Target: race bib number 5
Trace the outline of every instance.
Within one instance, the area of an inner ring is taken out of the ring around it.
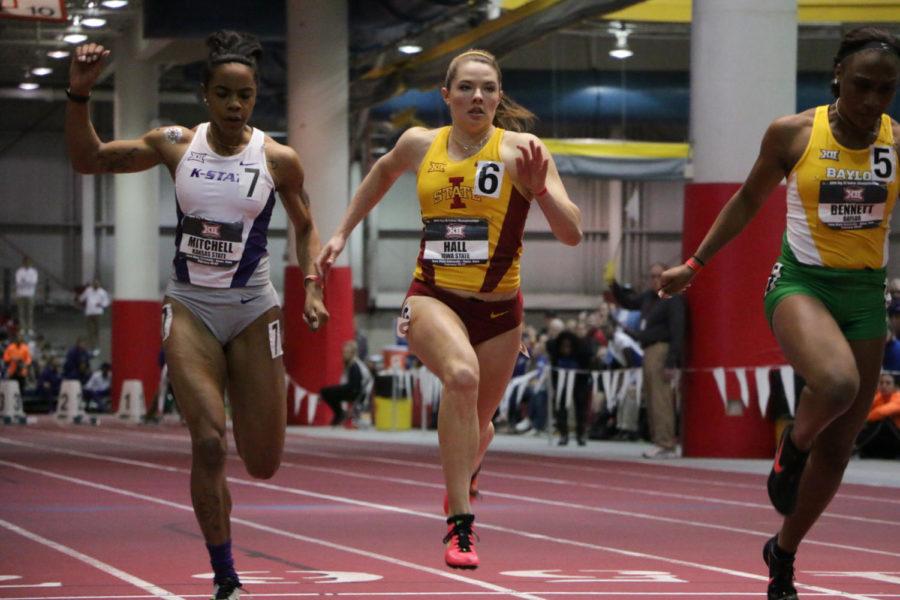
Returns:
[[[885,146],[873,146],[871,149],[871,170],[875,180],[880,182],[889,183],[893,182],[896,176],[897,166],[896,162],[897,156],[892,147]]]

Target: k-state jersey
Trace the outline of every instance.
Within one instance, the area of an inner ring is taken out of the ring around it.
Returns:
[[[178,223],[175,238],[174,278],[179,281],[205,287],[228,288],[262,285],[269,281],[269,262],[267,248],[267,232],[275,200],[274,182],[266,166],[264,148],[265,134],[254,128],[249,142],[241,154],[226,157],[216,154],[207,143],[208,122],[199,125],[190,145],[174,172]]]
[[[784,243],[801,264],[844,269],[879,269],[886,266],[888,255],[887,249],[891,214],[896,203],[900,181],[897,176],[898,162],[890,116],[882,115],[878,134],[872,145],[861,149],[850,149],[841,145],[834,137],[829,124],[828,106],[819,106],[816,110],[810,139],[804,153],[787,178],[787,225]]]

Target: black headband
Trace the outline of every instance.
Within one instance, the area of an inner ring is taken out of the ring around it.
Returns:
[[[883,51],[892,53],[900,59],[900,49],[884,41],[876,40],[872,40],[856,47],[851,47],[840,52],[838,54],[835,58],[835,64],[842,62],[849,55],[868,49],[877,49]]]

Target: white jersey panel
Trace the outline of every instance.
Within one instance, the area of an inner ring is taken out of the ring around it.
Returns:
[[[797,184],[797,172],[790,174],[787,184],[786,197],[787,205],[786,236],[789,247],[798,261],[803,264],[821,266],[823,262],[818,250],[814,243],[803,204],[799,195]]]
[[[240,154],[226,157],[216,154],[207,143],[208,122],[199,125],[190,146],[175,170],[175,186],[178,217],[173,279],[204,287],[227,288],[266,284],[269,280],[269,263],[267,249],[267,232],[275,197],[273,180],[267,168],[264,149],[265,134],[254,128],[250,141]]]

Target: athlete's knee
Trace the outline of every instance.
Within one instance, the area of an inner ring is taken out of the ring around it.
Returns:
[[[479,376],[477,364],[471,364],[463,362],[459,362],[446,369],[443,384],[446,391],[470,396],[474,402],[477,397],[479,381]]]
[[[254,478],[263,480],[272,478],[279,469],[281,457],[280,452],[277,456],[253,457],[246,457],[244,460],[246,469],[249,475]]]
[[[225,462],[227,453],[225,440],[224,436],[214,433],[210,433],[198,437],[193,444],[194,448],[194,458],[195,462],[208,469],[214,469],[223,467]]]
[[[826,402],[842,414],[853,404],[859,390],[859,375],[854,371],[840,371],[823,374],[809,384],[817,400]]]

